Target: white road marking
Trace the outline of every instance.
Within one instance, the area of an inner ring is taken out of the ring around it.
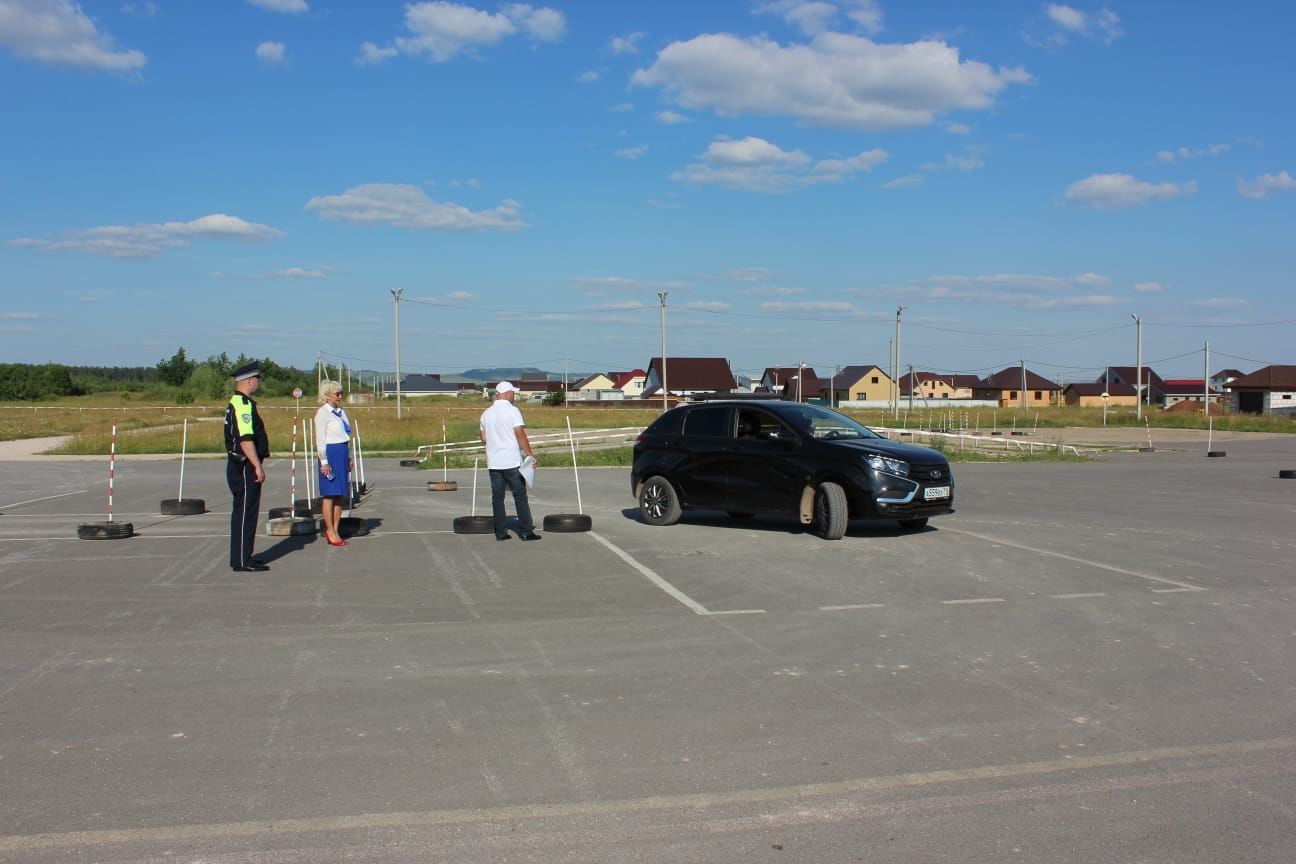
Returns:
[[[957,528],[944,527],[940,530],[964,535],[996,544],[1073,562],[1096,568],[1172,586],[1187,591],[1203,591],[1208,590],[1203,587],[1126,569],[1079,557],[1026,545],[1007,540]]]
[[[819,611],[845,611],[867,609],[885,608],[885,604],[877,603],[868,603],[864,604],[854,604],[838,605],[820,606]]]
[[[764,610],[735,610],[724,612],[713,612],[672,585],[648,567],[639,562],[626,552],[594,531],[584,532],[604,546],[664,592],[698,615],[705,616],[740,614],[764,614]]]
[[[22,506],[29,504],[56,499],[73,495],[85,494],[87,490],[80,490],[72,492],[65,493],[8,504],[0,505],[0,509],[4,509]]]
[[[1058,594],[1050,595],[1055,599],[1077,599],[1103,597],[1107,596],[1105,592],[1090,592],[1086,593]]]
[[[962,605],[973,604],[996,603],[1006,602],[1004,598],[967,598],[965,599],[956,599],[939,601],[944,605]]]

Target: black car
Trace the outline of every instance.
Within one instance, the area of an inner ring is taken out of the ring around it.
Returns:
[[[930,517],[952,512],[954,482],[947,459],[935,449],[887,440],[843,414],[810,404],[770,401],[716,401],[681,406],[664,413],[636,438],[631,483],[645,521],[653,525],[674,525],[685,509],[720,509],[739,519],[758,514],[792,515],[827,539],[841,539],[851,518],[896,519],[903,529],[922,529]]]

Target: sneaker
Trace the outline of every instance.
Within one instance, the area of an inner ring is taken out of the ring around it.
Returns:
[[[265,572],[270,570],[269,566],[263,563],[253,561],[248,564],[243,566],[237,566],[230,568],[235,572]]]

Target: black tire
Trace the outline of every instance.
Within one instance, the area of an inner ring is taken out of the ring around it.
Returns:
[[[639,505],[642,517],[647,524],[658,526],[669,526],[679,521],[682,512],[677,492],[669,481],[660,476],[652,476],[644,483],[639,496]]]
[[[322,513],[322,499],[318,497],[310,499],[297,499],[294,503],[295,513],[292,515],[307,516],[314,514],[317,515]]]
[[[825,540],[839,540],[845,535],[848,519],[848,507],[845,493],[841,486],[832,482],[823,482],[816,489],[814,503],[814,519],[813,524],[816,532]]]
[[[1218,450],[1212,450],[1207,452],[1207,457],[1214,458],[1226,457],[1226,451]]]
[[[416,467],[420,464],[418,459],[402,459],[399,463],[401,467]]]
[[[429,491],[448,492],[457,491],[458,487],[457,481],[429,481],[427,487]]]
[[[160,503],[160,514],[165,515],[194,515],[206,512],[205,500],[201,499],[163,499]]]
[[[267,510],[267,519],[273,520],[276,519],[289,518],[296,515],[293,511],[294,508],[284,507],[272,507]]]
[[[740,521],[748,520],[753,518],[755,514],[750,512],[738,512],[730,511],[726,514],[732,519]]]
[[[1278,475],[1280,479],[1296,479],[1296,469],[1280,469]]]
[[[546,515],[543,520],[543,527],[546,532],[555,533],[575,533],[588,531],[592,529],[592,518],[586,514],[563,513]]]
[[[134,533],[132,522],[100,522],[96,523],[83,523],[77,526],[77,537],[84,540],[103,539],[122,539],[131,537]]]
[[[909,531],[917,531],[926,527],[928,523],[928,517],[918,517],[914,518],[904,519],[899,520],[899,526],[902,530]]]
[[[368,520],[358,517],[340,517],[338,525],[338,532],[343,537],[365,536],[369,534]]]
[[[494,521],[493,516],[479,515],[456,517],[453,522],[453,529],[455,534],[494,534]]]

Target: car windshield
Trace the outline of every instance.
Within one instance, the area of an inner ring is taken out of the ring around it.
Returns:
[[[875,439],[880,437],[869,429],[856,421],[838,412],[811,405],[801,404],[784,411],[783,416],[801,433],[819,439]]]

